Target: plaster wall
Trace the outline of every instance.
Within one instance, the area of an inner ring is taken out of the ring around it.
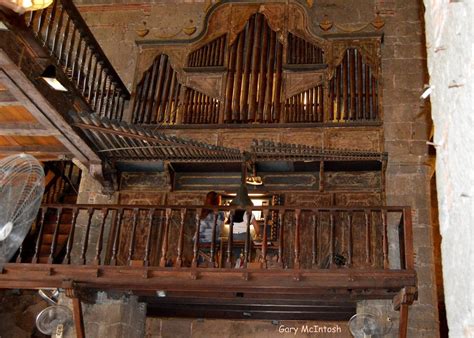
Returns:
[[[447,317],[451,337],[474,337],[474,253],[472,244],[474,240],[474,163],[473,155],[474,139],[474,85],[474,31],[472,21],[474,14],[474,5],[472,1],[437,1],[425,0],[428,65],[430,76],[432,114],[435,127],[434,140],[437,155],[436,168],[440,224],[442,239],[442,257]]]

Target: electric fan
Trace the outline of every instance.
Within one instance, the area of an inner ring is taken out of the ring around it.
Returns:
[[[374,336],[382,336],[386,334],[391,330],[392,326],[392,321],[388,316],[376,315],[369,313],[360,313],[355,315],[351,317],[348,323],[351,334],[356,338],[366,338]]]
[[[51,335],[56,338],[57,337],[62,337],[65,328],[67,328],[72,321],[72,315],[71,311],[68,307],[60,305],[53,305],[46,308],[39,313],[36,319],[36,326],[40,332],[46,335]]]
[[[44,191],[44,172],[42,166],[33,156],[24,154],[10,156],[0,160],[0,266],[8,262],[14,255],[22,243],[29,231],[37,215],[40,206]]]

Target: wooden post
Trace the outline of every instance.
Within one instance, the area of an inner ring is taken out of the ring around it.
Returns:
[[[407,338],[408,318],[408,307],[417,299],[418,293],[416,287],[403,287],[399,292],[394,298],[392,302],[394,310],[400,311],[399,328],[399,338]]]
[[[67,281],[63,283],[64,285],[65,293],[67,297],[71,298],[73,307],[73,317],[75,328],[77,338],[85,338],[85,332],[83,319],[82,304],[77,292],[74,288],[74,281]]]

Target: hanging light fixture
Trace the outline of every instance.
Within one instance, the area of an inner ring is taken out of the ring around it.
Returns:
[[[54,65],[49,65],[40,76],[43,80],[47,82],[47,84],[55,90],[60,91],[67,91],[67,90],[57,78],[56,73],[56,69]]]
[[[249,196],[248,191],[246,184],[247,162],[243,161],[242,165],[241,178],[241,183],[239,189],[235,198],[231,201],[230,205],[240,207],[244,209],[249,206],[253,206],[253,202],[251,200]]]
[[[43,9],[49,6],[53,3],[53,0],[0,0],[0,5],[9,8],[14,11],[21,14],[27,11],[34,11],[38,10]]]

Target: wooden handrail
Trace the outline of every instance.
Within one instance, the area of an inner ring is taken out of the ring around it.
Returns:
[[[69,80],[71,86],[75,88],[89,106],[92,111],[108,118],[121,120],[126,103],[130,98],[130,93],[110,62],[81,15],[71,0],[55,0],[51,6],[42,10],[28,13],[23,17],[25,26],[32,33],[42,46],[56,62],[56,66],[60,67]]]
[[[338,207],[314,207],[258,206],[247,210],[245,241],[236,241],[232,225],[227,235],[216,236],[217,227],[222,225],[217,219],[222,212],[229,212],[230,218],[234,218],[239,208],[228,206],[219,207],[204,205],[192,206],[168,205],[44,204],[40,216],[42,229],[53,222],[56,226],[52,244],[48,249],[48,262],[70,264],[71,252],[77,252],[79,259],[72,264],[87,265],[130,265],[170,267],[199,267],[202,263],[201,252],[205,250],[204,259],[208,261],[208,267],[232,267],[239,254],[232,251],[244,249],[242,267],[250,267],[259,262],[262,268],[321,269],[346,267],[394,270],[412,270],[414,266],[410,207],[400,206]],[[251,239],[251,214],[255,211],[263,211],[265,223],[263,227],[263,242]],[[36,240],[36,248],[28,250],[23,244],[21,254],[34,251],[33,262],[44,263],[41,259],[44,255],[43,231],[39,230]],[[58,237],[59,229],[70,226],[69,234],[84,230],[80,241],[73,241],[73,235],[68,235],[67,245],[63,236],[62,243]],[[280,225],[279,238],[268,238],[270,214],[273,222]],[[211,209],[213,218],[204,226],[200,218],[201,210]],[[89,237],[91,228],[99,228],[100,234],[96,245],[90,244],[96,240]],[[200,231],[212,231],[208,242],[201,242]],[[394,236],[389,237],[395,226],[399,232],[398,243],[389,242]],[[100,259],[105,252],[112,256],[110,262]],[[17,262],[29,262],[31,258],[19,256]],[[62,219],[60,215],[74,215],[68,226],[67,217]],[[109,233],[109,240],[105,242],[102,236],[105,232]],[[311,257],[302,254],[308,249],[313,251]],[[102,242],[111,243],[103,251]],[[63,246],[66,253],[64,257],[59,255]],[[106,224],[115,230],[105,231]],[[81,220],[82,225],[77,223],[76,218]],[[261,250],[256,255],[255,248]],[[394,225],[394,220],[401,221]],[[150,253],[154,252],[152,260]]]

